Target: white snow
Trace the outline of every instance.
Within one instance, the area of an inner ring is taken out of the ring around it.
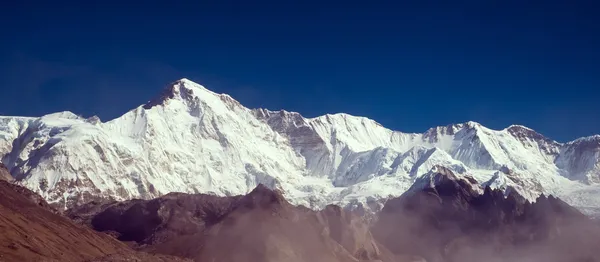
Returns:
[[[531,200],[542,193],[555,195],[578,207],[587,210],[600,210],[600,142],[600,136],[594,136],[563,144],[548,139],[526,127],[514,125],[502,130],[492,130],[474,122],[436,127],[420,134],[391,131],[371,119],[343,114],[330,114],[313,118],[305,118],[295,112],[248,109],[228,95],[217,94],[187,79],[182,79],[169,86],[161,96],[146,105],[142,105],[113,120],[102,122],[96,118],[85,119],[70,112],[55,113],[38,118],[18,117],[0,117],[0,155],[15,177],[20,178],[22,184],[41,194],[50,202],[69,204],[85,201],[91,195],[118,199],[151,198],[171,192],[197,192],[225,195],[246,194],[259,183],[282,189],[287,200],[316,209],[331,203],[354,208],[378,209],[387,198],[401,195],[418,179],[438,165],[446,167],[460,177],[469,175],[481,184],[502,189],[512,188]]]

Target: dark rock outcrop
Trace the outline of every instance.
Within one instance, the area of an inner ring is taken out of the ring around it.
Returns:
[[[520,261],[537,262],[600,261],[600,253],[595,249],[600,240],[600,230],[598,226],[575,209],[557,198],[540,196],[534,204],[525,201],[513,192],[507,196],[500,192],[487,187],[481,196],[461,180],[453,179],[442,179],[437,185],[415,192],[411,192],[387,202],[372,230],[375,238],[392,251],[399,254],[413,254],[425,257],[430,262],[445,261]],[[446,173],[443,177],[450,177]]]
[[[600,240],[600,225],[560,200],[551,196],[540,196],[535,203],[530,203],[513,191],[507,194],[486,187],[482,194],[474,180],[456,177],[449,169],[438,167],[404,195],[388,201],[372,227],[362,217],[332,204],[319,212],[289,204],[280,192],[260,185],[246,196],[222,197],[199,194],[172,193],[153,200],[135,200],[118,203],[91,203],[68,211],[68,215],[76,221],[110,234],[140,250],[156,254],[179,256],[199,261],[323,261],[442,262],[473,261],[494,262],[498,261],[541,262],[600,261],[596,247]]]
[[[246,196],[221,197],[199,194],[172,193],[150,201],[138,200],[108,204],[92,203],[68,211],[70,217],[99,231],[110,232],[123,241],[128,241],[138,249],[153,253],[172,255],[190,258],[196,261],[316,261],[377,261],[392,262],[419,261],[409,257],[396,256],[375,241],[368,227],[361,218],[333,206],[319,212],[289,204],[278,191],[260,185]]]

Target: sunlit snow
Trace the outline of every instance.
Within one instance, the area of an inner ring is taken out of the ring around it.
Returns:
[[[512,188],[531,200],[542,193],[556,195],[585,210],[597,210],[600,206],[600,177],[600,135],[562,144],[552,141],[523,126],[511,126],[503,130],[492,130],[473,122],[433,128],[422,134],[404,133],[390,130],[370,119],[343,114],[333,114],[312,118],[305,118],[294,112],[246,108],[228,95],[217,94],[185,78],[172,84],[161,97],[146,105],[142,105],[111,121],[102,122],[97,118],[83,118],[69,112],[55,113],[38,118],[16,117],[0,117],[0,152],[3,161],[24,185],[40,193],[52,203],[85,202],[88,196],[112,197],[116,199],[151,198],[175,191],[224,195],[246,194],[259,183],[283,190],[286,197],[293,203],[318,209],[330,203],[353,207],[379,208],[374,203],[403,193],[420,177],[437,165],[445,166],[460,176],[471,176],[481,184],[503,189]]]

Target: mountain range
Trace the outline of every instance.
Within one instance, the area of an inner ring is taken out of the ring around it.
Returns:
[[[346,209],[369,213],[381,210],[388,199],[437,184],[433,176],[439,167],[447,168],[457,176],[480,184],[480,194],[486,186],[500,191],[507,197],[512,191],[532,202],[543,194],[556,196],[587,214],[600,214],[600,135],[581,138],[565,143],[557,142],[524,126],[513,125],[501,130],[493,130],[474,122],[435,127],[421,133],[405,133],[388,129],[371,119],[339,113],[307,118],[296,112],[246,108],[229,95],[215,93],[187,79],[182,79],[168,85],[159,96],[113,120],[103,122],[96,116],[85,118],[70,112],[61,112],[38,117],[0,116],[0,157],[16,183],[38,193],[53,206],[63,210],[93,201],[109,200],[152,199],[174,192],[211,194],[218,196],[244,195],[261,184],[281,191],[284,198],[291,203],[319,210],[333,203]]]
[[[123,201],[102,199],[73,207],[63,212],[55,209],[36,193],[0,177],[0,261],[69,261],[102,262],[169,261],[276,262],[280,261],[353,262],[589,262],[600,261],[597,244],[600,240],[600,224],[556,197],[540,195],[533,204],[513,190],[506,197],[504,191],[479,184],[470,177],[459,177],[446,167],[434,166],[430,172],[400,197],[388,200],[375,220],[331,204],[318,211],[290,204],[279,190],[272,190],[261,184],[245,195],[222,197],[206,194],[170,193],[151,200],[138,199]],[[8,173],[4,167],[0,167],[0,173]]]

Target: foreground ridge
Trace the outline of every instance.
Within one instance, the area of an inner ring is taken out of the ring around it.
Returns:
[[[223,197],[201,194],[172,193],[153,200],[137,200],[107,203],[90,203],[67,211],[70,217],[101,232],[111,232],[121,241],[134,241],[136,248],[147,252],[184,257],[199,261],[299,261],[337,262],[364,261],[405,262],[420,261],[408,256],[394,255],[378,243],[372,236],[366,223],[359,217],[347,212],[336,206],[328,206],[322,211],[313,211],[304,207],[297,207],[290,204],[278,193],[261,184],[245,196]]]
[[[0,227],[3,231],[0,235],[0,261],[116,261],[150,261],[154,262],[167,261],[188,261],[180,258],[136,252],[117,240],[103,233],[99,233],[71,221],[67,218],[59,214],[52,208],[38,195],[27,189],[4,180],[0,180]],[[0,172],[7,171],[0,167]]]
[[[178,256],[199,261],[296,261],[429,262],[478,261],[549,262],[600,261],[596,246],[600,238],[600,226],[574,208],[554,197],[540,196],[534,204],[515,193],[505,196],[502,191],[486,187],[483,194],[476,193],[471,182],[458,178],[450,171],[440,168],[431,176],[439,180],[438,184],[409,192],[386,203],[377,220],[370,224],[357,214],[334,205],[328,205],[323,210],[315,211],[302,206],[290,205],[279,193],[260,184],[247,195],[227,197],[199,194],[172,193],[153,200],[134,200],[122,202],[91,203],[69,210],[68,215],[80,223],[102,232],[109,232],[122,241],[133,242],[134,248],[151,253]]]

